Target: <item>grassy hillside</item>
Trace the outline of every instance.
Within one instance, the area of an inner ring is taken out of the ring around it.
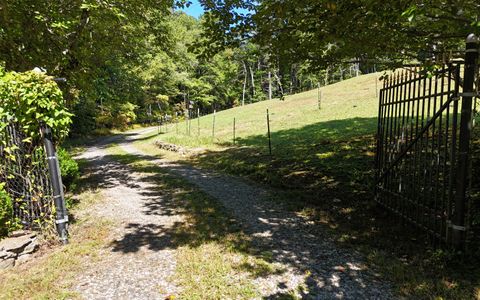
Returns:
[[[190,122],[190,135],[187,135],[187,125],[184,121],[178,124],[178,135],[175,126],[171,126],[168,133],[162,136],[162,140],[182,145],[210,147],[215,144],[231,143],[233,134],[233,119],[236,118],[236,134],[240,145],[261,146],[260,141],[256,141],[255,137],[261,138],[266,136],[267,129],[266,124],[266,109],[270,111],[270,124],[274,139],[274,144],[278,149],[282,142],[286,130],[296,130],[302,133],[305,128],[319,123],[331,122],[329,126],[322,126],[321,130],[315,133],[311,132],[307,129],[305,138],[312,137],[329,137],[345,127],[351,136],[357,134],[356,129],[361,129],[354,124],[376,117],[377,112],[376,81],[381,74],[377,73],[362,76],[321,88],[321,110],[318,109],[318,89],[286,97],[285,101],[278,100],[264,101],[223,111],[217,113],[215,119],[215,139],[212,138],[213,113],[200,118],[200,135],[198,135],[198,120],[193,118]],[[341,120],[346,122],[339,124]],[[280,149],[276,153],[282,153]]]
[[[274,186],[286,188],[328,192],[330,201],[338,192],[331,188],[342,183],[353,188],[358,183],[364,186],[371,183],[363,180],[366,171],[369,176],[373,165],[373,137],[376,127],[376,117],[378,106],[376,92],[376,81],[380,74],[376,73],[357,77],[321,88],[321,109],[318,109],[318,89],[287,97],[285,101],[275,100],[261,102],[219,112],[215,115],[215,138],[212,137],[213,114],[200,117],[200,135],[198,135],[198,120],[192,119],[189,124],[185,122],[170,126],[167,133],[161,134],[158,138],[167,142],[192,147],[199,147],[207,149],[201,154],[194,157],[195,161],[204,165],[232,173],[246,175]],[[266,115],[269,108],[272,145],[272,156],[268,155],[268,147]],[[236,118],[236,144],[233,145],[233,118]],[[317,201],[306,194],[301,194],[311,201]],[[190,125],[190,136],[186,133]]]
[[[380,73],[361,76],[323,87],[321,109],[318,109],[318,91],[314,90],[287,97],[285,101],[275,100],[261,102],[219,112],[215,117],[215,139],[212,138],[213,115],[200,117],[200,135],[198,135],[197,119],[172,125],[158,134],[154,132],[135,144],[152,155],[167,156],[172,155],[155,147],[152,142],[158,140],[194,148],[204,148],[201,152],[182,159],[186,162],[246,177],[276,189],[272,201],[280,201],[290,204],[293,210],[330,230],[340,244],[363,251],[371,265],[376,265],[382,274],[394,282],[399,294],[407,298],[426,299],[480,299],[480,273],[479,263],[472,260],[459,263],[458,257],[451,253],[432,249],[428,237],[403,225],[402,221],[376,206],[373,201],[373,179],[376,121],[378,102],[375,89],[381,86],[381,82],[375,83]],[[270,111],[273,154],[268,155],[268,145],[266,119],[266,108]],[[233,118],[236,118],[236,144],[233,145]],[[190,136],[186,133],[190,125]]]

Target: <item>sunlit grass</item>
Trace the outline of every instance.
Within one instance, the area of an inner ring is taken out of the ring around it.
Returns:
[[[275,133],[284,130],[300,129],[305,126],[325,121],[359,118],[367,118],[376,117],[378,102],[375,90],[375,82],[381,74],[375,73],[362,76],[321,88],[321,110],[318,109],[318,89],[286,97],[285,102],[277,99],[260,102],[219,112],[215,116],[215,136],[212,135],[213,119],[213,114],[209,114],[200,118],[200,135],[198,135],[198,119],[191,119],[190,134],[188,134],[188,125],[184,122],[168,126],[168,133],[163,127],[161,139],[175,144],[193,147],[209,147],[220,148],[223,143],[229,144],[233,142],[233,118],[236,118],[236,137],[240,145],[252,145],[244,140],[251,136],[262,135],[267,136],[266,110],[269,109],[271,130],[273,134],[274,144],[281,143],[281,138],[275,139]],[[349,128],[338,128],[338,130],[354,131],[359,128],[353,126]],[[300,135],[298,140],[303,140]],[[318,135],[322,135],[321,130]]]
[[[91,261],[97,259],[98,252],[107,242],[106,238],[109,234],[111,225],[108,221],[104,220],[93,219],[87,215],[80,219],[71,227],[70,234],[70,243],[65,246],[60,246],[54,249],[47,249],[44,255],[23,265],[4,271],[0,275],[0,299],[71,299],[79,297],[71,288],[75,283],[76,275],[85,270],[86,266],[86,261]],[[82,206],[102,200],[100,193],[87,191],[77,197],[86,202]]]
[[[322,88],[322,108],[318,111],[316,90],[288,97],[284,102],[277,100],[267,101],[223,111],[216,114],[215,141],[211,137],[213,116],[209,115],[200,119],[200,137],[197,136],[197,120],[192,120],[190,136],[186,134],[185,123],[178,124],[178,134],[175,124],[160,134],[152,133],[149,139],[137,142],[136,146],[151,154],[247,177],[256,181],[279,189],[271,201],[285,201],[290,208],[324,226],[336,237],[340,245],[362,251],[371,265],[393,282],[399,295],[410,298],[431,299],[465,299],[478,298],[480,283],[480,270],[478,260],[467,258],[462,262],[452,253],[444,253],[439,260],[426,236],[405,226],[400,221],[373,204],[373,173],[378,106],[378,98],[375,93],[375,80],[379,74],[370,74]],[[157,149],[152,143],[158,139],[183,146],[204,148],[204,152],[187,158]],[[270,110],[273,152],[272,157],[268,155],[266,108]],[[237,124],[237,145],[232,144],[234,116]],[[473,179],[479,171],[474,169]],[[472,142],[478,144],[478,138]]]

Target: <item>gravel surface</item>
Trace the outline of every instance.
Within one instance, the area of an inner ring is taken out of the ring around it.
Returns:
[[[92,175],[97,178],[98,187],[106,200],[90,209],[95,216],[112,220],[115,225],[108,248],[102,249],[100,255],[100,261],[89,267],[89,271],[80,275],[75,289],[84,299],[164,299],[168,296],[178,294],[178,289],[170,280],[175,270],[175,250],[163,233],[182,221],[181,214],[176,213],[169,204],[169,200],[160,194],[152,193],[155,189],[149,177],[144,174],[133,172],[123,165],[108,158],[103,145],[91,147],[77,158],[88,160]],[[158,203],[158,208],[153,214],[150,208]],[[103,141],[103,144],[117,140],[110,138]]]
[[[268,199],[268,191],[238,178],[158,159],[141,152],[132,145],[133,140],[141,139],[143,134],[156,129],[142,129],[106,139],[96,146],[89,149],[82,157],[96,160],[97,168],[109,185],[104,192],[113,201],[108,201],[102,214],[113,218],[117,218],[125,225],[119,228],[111,249],[106,249],[107,258],[103,265],[84,277],[78,288],[86,298],[109,298],[154,299],[175,293],[178,289],[165,280],[175,269],[174,250],[163,245],[152,249],[143,247],[146,243],[141,239],[128,239],[132,224],[136,224],[135,231],[141,226],[153,239],[162,235],[162,228],[183,220],[169,210],[162,215],[162,204],[153,216],[145,213],[145,202],[149,201],[162,202],[162,198],[154,195],[148,197],[141,194],[147,183],[142,182],[142,174],[130,174],[126,171],[120,175],[116,168],[121,170],[125,167],[102,158],[104,154],[103,145],[116,141],[126,152],[145,158],[194,184],[211,196],[219,200],[242,225],[253,240],[253,245],[260,251],[270,254],[275,265],[280,266],[282,271],[277,274],[256,278],[257,284],[265,299],[277,299],[292,290],[296,290],[299,297],[306,299],[393,299],[390,284],[371,271],[363,262],[360,254],[336,246],[331,237],[319,227]],[[159,286],[165,289],[169,292],[158,296]]]

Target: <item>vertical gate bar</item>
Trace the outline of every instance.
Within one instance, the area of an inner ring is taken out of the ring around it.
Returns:
[[[375,164],[376,168],[375,176],[375,195],[378,195],[376,186],[378,185],[378,181],[381,168],[381,158],[382,154],[381,145],[383,141],[382,133],[383,127],[383,89],[381,89],[379,95],[379,107],[377,125],[376,148],[377,148]]]
[[[422,138],[416,144],[414,150],[414,161],[413,170],[414,168],[412,184],[413,182],[413,196],[412,203],[415,203],[416,206],[412,212],[411,216],[413,220],[418,221],[417,217],[418,215],[418,190],[420,186],[418,182],[419,174],[418,161],[420,154],[421,148]],[[423,77],[419,69],[418,83],[418,87],[416,91],[416,98],[415,102],[417,102],[416,108],[415,119],[415,137],[418,137],[419,127],[419,123],[420,107],[422,84]]]
[[[385,151],[384,144],[385,139],[386,113],[387,104],[386,103],[386,81],[384,78],[383,83],[383,88],[381,91],[382,106],[381,123],[381,142],[380,146],[381,150],[379,160],[380,167],[379,168],[380,172],[383,170],[384,166]]]
[[[393,118],[395,123],[393,134],[393,146],[392,144],[393,151],[393,155],[392,159],[396,158],[399,152],[397,147],[398,143],[398,137],[399,119],[398,117],[400,113],[402,104],[400,101],[401,99],[400,91],[402,86],[402,79],[400,73],[396,73],[394,82],[395,82],[394,105],[394,114]],[[398,193],[398,187],[402,180],[403,176],[400,172],[393,172],[392,177],[393,181],[391,187],[396,189],[396,193]],[[397,209],[400,202],[400,198],[395,196],[395,201],[394,205]],[[395,169],[401,170],[396,165]]]
[[[409,135],[407,123],[409,122],[410,108],[412,100],[412,94],[415,88],[414,66],[409,69],[408,84],[408,91],[406,96],[404,100],[404,107],[402,115],[402,123],[400,135],[402,148],[408,144]],[[409,158],[409,154],[405,152],[403,171],[404,169],[403,185],[403,189],[402,194],[409,200],[411,200],[409,182],[410,170],[408,162]],[[401,215],[405,215],[407,213],[406,210],[408,206],[408,202],[403,202],[400,208]],[[401,148],[400,151],[404,151]]]
[[[381,137],[383,113],[382,111],[383,109],[383,88],[381,91],[380,89],[379,100],[378,117],[377,121],[377,125],[376,146],[375,167],[375,196],[377,196],[377,188],[380,169],[381,143],[382,138]]]
[[[383,104],[382,127],[382,143],[380,147],[382,148],[382,154],[380,158],[380,166],[381,164],[379,176],[381,176],[385,168],[387,152],[386,149],[386,135],[388,128],[387,129],[388,124],[387,120],[388,112],[388,77],[383,79],[383,85],[382,94],[383,100]],[[383,187],[385,186],[385,179],[379,180],[377,184]],[[384,191],[380,190],[378,200],[382,203],[383,196],[383,192]]]
[[[439,117],[438,134],[437,138],[436,155],[435,187],[434,198],[434,231],[435,231],[441,234],[441,229],[437,231],[438,225],[439,205],[441,211],[442,205],[441,200],[438,199],[439,195],[439,191],[440,185],[439,186],[440,174],[440,170],[441,158],[440,158],[442,142],[443,124],[443,112]],[[439,107],[443,106],[445,78],[445,68],[444,66],[441,72],[442,76],[441,78],[440,95],[440,100]]]
[[[478,55],[478,49],[479,43],[478,39],[473,33],[467,37],[466,46],[464,81],[460,125],[459,145],[457,179],[457,188],[455,200],[455,207],[454,222],[452,226],[453,245],[458,249],[464,248],[465,240],[465,210],[467,198],[467,191],[469,170],[468,169],[469,163],[472,114],[472,100],[474,92],[474,83],[476,66]]]
[[[398,98],[399,80],[398,72],[393,74],[393,82],[391,83],[393,87],[391,93],[391,114],[392,122],[392,127],[390,133],[391,141],[389,145],[390,156],[389,159],[389,165],[395,157],[396,153],[396,135],[398,119],[399,110],[399,106],[397,102]],[[397,185],[397,178],[398,174],[392,171],[388,176],[388,190],[394,193]],[[388,199],[388,204],[391,208],[396,206],[397,198],[390,195],[385,199]]]
[[[448,148],[450,129],[450,105],[446,108],[445,128],[444,151],[443,156],[443,160],[442,173],[443,177],[442,182],[442,202],[441,221],[440,236],[445,237],[447,218],[446,220],[447,210],[447,197],[446,199],[448,177],[447,163],[452,161],[449,158]],[[449,98],[453,96],[451,90],[452,66],[450,63],[448,66],[448,71],[447,80],[448,78],[447,87],[447,101],[449,101]]]
[[[393,92],[393,88],[390,88],[389,99],[389,116],[388,120],[389,124],[388,128],[389,128],[387,144],[388,154],[388,163],[390,163],[391,159],[391,149],[390,145],[392,142],[392,135],[393,117],[392,119],[393,113],[393,106],[392,102],[393,96],[392,98]],[[390,80],[390,85],[391,87],[394,83],[394,76],[393,74]]]
[[[419,164],[418,162],[419,170],[418,181],[419,191],[419,195],[417,195],[416,208],[416,213],[415,220],[421,225],[420,202],[424,197],[425,192],[424,187],[421,182],[425,175],[424,168],[425,161],[424,150],[424,133],[422,135],[419,142],[420,151],[419,149]],[[425,72],[422,77],[422,89],[419,89],[419,95],[423,95],[421,97],[422,104],[421,105],[422,109],[421,110],[420,125],[422,129],[424,125],[425,113],[425,100],[426,94],[427,76]]]
[[[460,84],[460,65],[456,65],[454,79],[455,77],[455,83],[454,94],[455,100],[453,101],[452,132],[452,137],[450,153],[450,159],[451,163],[450,167],[449,184],[448,200],[447,217],[447,230],[445,239],[449,244],[451,236],[450,228],[452,216],[453,205],[455,194],[455,186],[454,188],[456,173],[457,144],[458,126],[458,111]]]
[[[380,172],[384,172],[383,171],[385,164],[386,151],[385,150],[385,143],[386,137],[385,139],[386,128],[387,122],[386,124],[387,112],[388,105],[387,102],[387,94],[388,96],[387,84],[388,78],[383,79],[382,99],[383,97],[383,107],[382,111],[383,113],[381,121],[382,121],[382,143],[380,146],[382,149],[382,151],[379,164],[381,165]],[[379,185],[382,182],[378,182]]]
[[[395,159],[396,154],[397,132],[399,108],[398,99],[398,94],[400,82],[398,72],[394,72],[393,76],[391,100],[391,106],[392,108],[391,113],[392,125],[390,134],[391,140],[389,147],[390,149],[390,153],[389,164]],[[397,187],[397,180],[398,172],[391,172],[388,177],[389,177],[388,188],[390,192],[395,192]],[[395,207],[398,200],[398,197],[386,197],[391,198],[389,202],[390,202],[390,206]]]
[[[437,120],[434,120],[432,124],[431,143],[431,157],[429,163],[430,172],[430,176],[428,185],[430,189],[428,200],[429,202],[429,208],[432,208],[434,210],[430,210],[429,220],[429,224],[430,228],[434,229],[435,225],[435,214],[436,204],[435,193],[434,189],[435,185],[434,179],[436,175],[435,172],[435,151],[437,146],[436,143],[436,135],[437,125],[436,127]],[[437,107],[438,95],[437,97],[438,89],[438,72],[435,76],[434,85],[435,86],[433,94],[433,107],[432,116],[437,112]]]
[[[418,84],[418,71],[417,67],[414,67],[413,80],[414,80],[413,85],[412,95],[410,99],[411,104],[408,124],[406,124],[408,129],[407,134],[407,144],[414,140],[414,128],[413,128],[415,117],[415,110],[417,101],[416,96],[419,84]],[[409,203],[414,203],[415,199],[415,166],[414,161],[416,150],[417,143],[415,143],[415,147],[412,147],[410,151],[407,162],[409,167],[408,182],[408,191],[411,202]],[[411,211],[407,210],[406,212],[410,217]],[[406,208],[409,208],[413,205],[411,204]]]
[[[402,115],[401,138],[403,147],[409,143],[409,135],[408,128],[407,124],[409,123],[412,98],[412,95],[414,95],[415,85],[415,68],[413,67],[409,69],[408,80],[408,91],[407,95],[405,99],[404,107]],[[409,155],[407,151],[404,159],[405,163],[403,168],[405,173],[404,180],[404,191],[402,191],[407,199],[411,200],[410,189],[408,185],[410,173],[408,161],[409,159]],[[402,206],[400,208],[400,212],[403,214],[407,214],[406,210],[408,206],[408,203],[402,203]]]
[[[394,87],[393,87],[395,83],[394,76],[396,74],[392,74],[390,81],[389,105],[390,110],[389,113],[389,131],[388,135],[389,135],[388,143],[387,147],[388,151],[388,165],[386,166],[389,166],[392,160],[392,139],[393,127],[392,129],[394,114],[394,100],[395,102],[394,93]],[[389,174],[386,179],[386,189],[390,191],[393,180],[392,176]],[[385,200],[388,204],[388,205],[392,205],[393,201],[392,202],[391,197],[386,197]]]
[[[430,142],[430,138],[429,129],[426,132],[426,143],[424,153],[425,153],[424,176],[424,192],[425,192],[422,203],[423,208],[422,209],[422,222],[426,227],[428,220],[427,212],[424,207],[428,207],[428,201],[427,201],[430,191],[427,184],[429,173],[429,156]],[[426,123],[430,122],[431,103],[432,93],[432,79],[430,76],[428,79],[428,97],[426,97],[427,104],[427,108]]]
[[[395,122],[394,135],[395,139],[394,143],[398,145],[398,134],[400,126],[399,121],[399,117],[401,113],[401,109],[402,105],[401,101],[404,99],[402,99],[402,95],[403,81],[402,72],[400,72],[396,74],[397,78],[397,79],[395,91],[395,103],[396,108],[395,113]]]
[[[386,81],[387,88],[386,91],[387,92],[386,99],[386,103],[387,107],[385,122],[386,122],[384,140],[384,150],[385,148],[384,162],[383,164],[385,168],[388,167],[389,162],[390,160],[389,156],[390,154],[389,139],[391,127],[390,125],[391,117],[391,99],[392,91],[390,87],[391,87],[392,83],[392,78],[390,75]],[[383,185],[385,189],[388,189],[389,177],[390,176],[386,176],[383,180]]]

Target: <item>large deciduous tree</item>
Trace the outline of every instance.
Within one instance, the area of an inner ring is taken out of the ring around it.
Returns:
[[[467,35],[472,32],[480,33],[480,3],[476,0],[356,0],[306,0],[302,1],[288,0],[262,0],[258,1],[242,0],[204,0],[203,3],[207,11],[208,33],[213,39],[223,41],[224,45],[237,43],[249,35],[267,51],[284,58],[299,61],[309,61],[311,67],[316,68],[346,60],[364,60],[386,58],[393,62],[408,59],[422,60],[434,56],[435,52],[445,50],[456,50]],[[249,7],[251,13],[241,15],[238,11]]]

